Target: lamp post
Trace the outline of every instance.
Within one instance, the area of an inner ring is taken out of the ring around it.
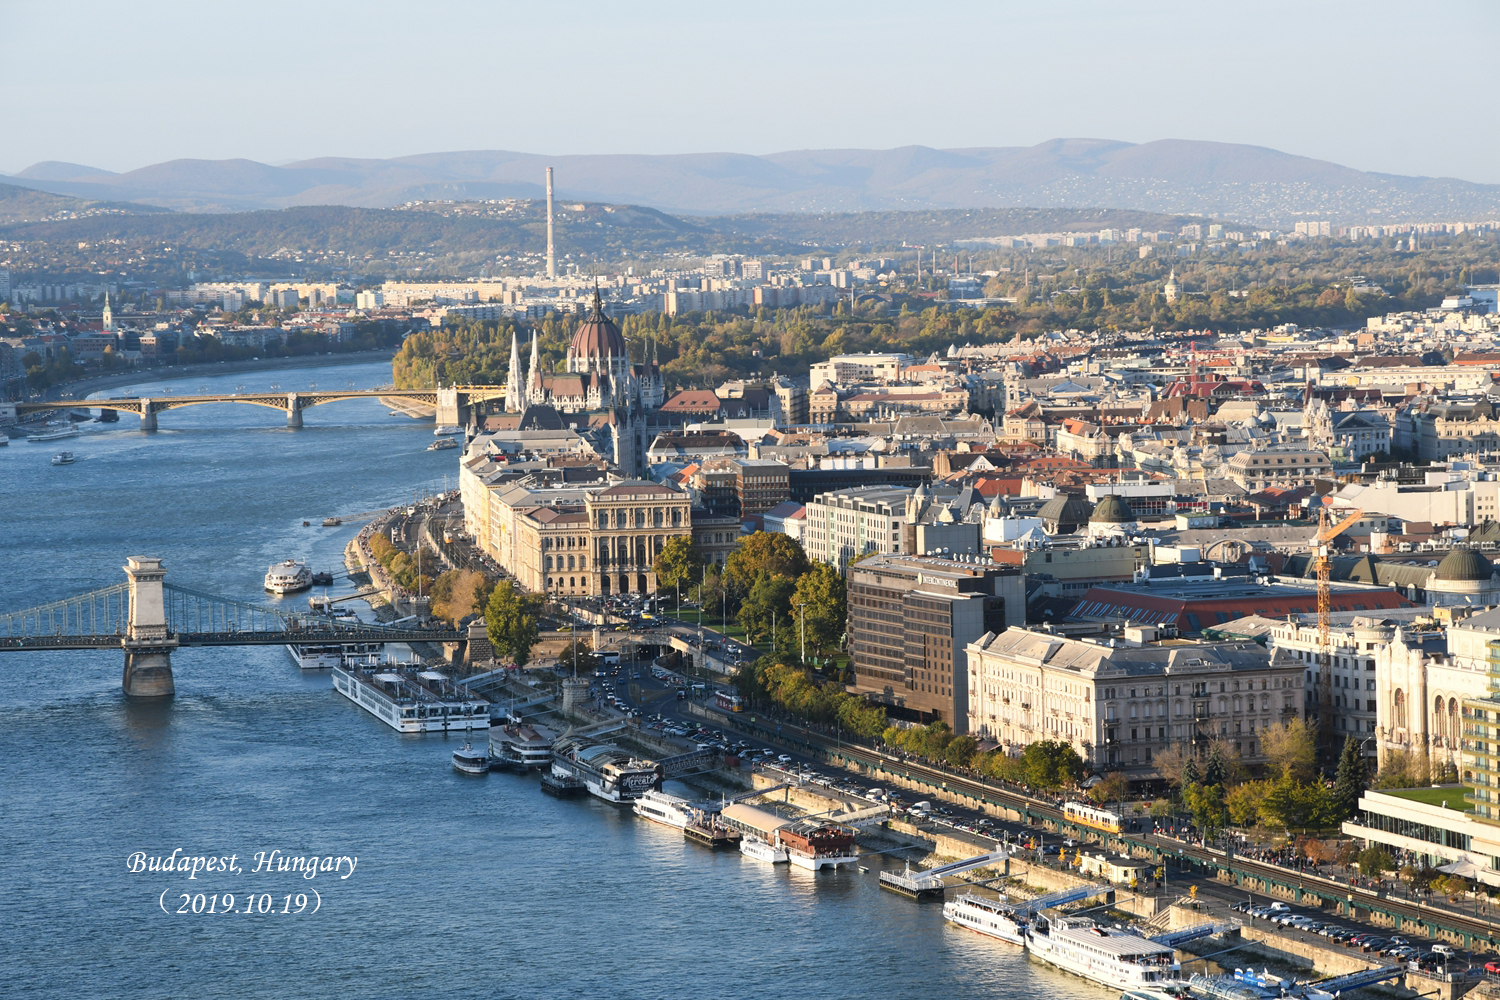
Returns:
[[[805,665],[806,660],[805,645],[805,613],[803,610],[808,602],[797,602],[795,606],[798,610],[798,616],[800,640],[800,653],[799,657]]]

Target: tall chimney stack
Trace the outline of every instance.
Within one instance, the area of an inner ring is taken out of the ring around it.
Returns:
[[[547,224],[547,275],[549,279],[556,279],[556,263],[554,239],[553,204],[553,169],[550,165],[546,170]]]

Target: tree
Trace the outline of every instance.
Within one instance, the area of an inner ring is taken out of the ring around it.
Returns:
[[[1394,866],[1390,855],[1383,847],[1376,845],[1371,845],[1360,851],[1357,857],[1357,862],[1361,874],[1373,877],[1379,877]]]
[[[1232,788],[1226,795],[1226,804],[1231,820],[1235,826],[1245,828],[1253,826],[1260,820],[1260,809],[1269,788],[1268,782],[1246,782]]]
[[[1186,759],[1182,767],[1180,778],[1180,783],[1185,789],[1187,785],[1200,783],[1201,773],[1196,757],[1191,750],[1188,750]]]
[[[671,538],[657,555],[654,568],[657,575],[658,590],[663,592],[689,588],[701,580],[705,561],[689,535],[681,535]]]
[[[965,767],[971,762],[977,750],[978,742],[974,737],[967,735],[960,735],[952,738],[944,749],[944,756],[948,763],[958,767]]]
[[[724,569],[724,580],[732,594],[743,595],[748,593],[762,572],[772,577],[782,577],[794,581],[807,572],[809,565],[805,553],[798,542],[786,534],[760,531],[744,537],[727,559]]]
[[[770,575],[762,570],[741,605],[737,620],[746,631],[748,640],[753,644],[774,638],[777,647],[796,649],[792,636],[791,599],[796,587],[795,582],[789,578]]]
[[[1310,724],[1305,719],[1295,719],[1266,730],[1261,735],[1265,755],[1279,776],[1290,778],[1294,782],[1308,781],[1315,772],[1316,753],[1314,733]]]
[[[591,644],[580,638],[575,638],[569,646],[559,653],[558,664],[563,669],[573,669],[576,662],[576,672],[578,676],[588,676],[597,671],[603,664],[602,657],[595,652]]]
[[[1054,740],[1045,740],[1028,745],[1023,752],[1025,783],[1036,789],[1055,789],[1067,785],[1074,785],[1083,778],[1084,762],[1070,744]]]
[[[1339,761],[1333,793],[1333,804],[1336,817],[1341,821],[1352,816],[1358,807],[1359,798],[1367,788],[1368,772],[1358,742],[1351,736],[1347,736]]]
[[[845,578],[833,566],[817,561],[799,578],[791,600],[794,610],[794,618],[799,630],[798,643],[804,640],[809,648],[819,653],[837,645],[846,628],[847,614],[847,586]]]
[[[527,664],[539,634],[537,617],[540,609],[540,597],[523,593],[509,580],[504,580],[495,586],[486,605],[485,616],[489,639],[499,658],[512,662],[519,667]]]
[[[1259,808],[1260,816],[1268,822],[1279,826],[1286,831],[1325,828],[1334,824],[1332,796],[1321,782],[1298,782],[1288,774],[1284,775],[1270,786]]]
[[[1184,803],[1192,813],[1199,828],[1206,834],[1212,834],[1225,827],[1230,819],[1222,786],[1197,783],[1191,783],[1183,787],[1183,795]]]
[[[1154,755],[1154,762],[1158,771],[1171,787],[1180,788],[1187,782],[1185,774],[1192,753],[1184,743],[1174,743]]]
[[[1122,800],[1128,792],[1128,781],[1123,773],[1115,770],[1106,774],[1089,789],[1089,796],[1092,801],[1101,806]]]

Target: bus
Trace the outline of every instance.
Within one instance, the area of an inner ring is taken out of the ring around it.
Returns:
[[[742,712],[744,708],[743,698],[737,694],[726,691],[717,691],[715,697],[717,707],[721,710],[731,712]]]
[[[1121,817],[1114,812],[1081,802],[1066,802],[1062,810],[1066,818],[1080,825],[1116,834],[1122,831]]]
[[[622,657],[618,651],[604,651],[597,654],[602,665],[607,666],[618,666]]]

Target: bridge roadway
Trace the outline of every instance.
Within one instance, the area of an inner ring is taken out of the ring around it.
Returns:
[[[1333,905],[1334,911],[1351,920],[1374,914],[1400,925],[1415,924],[1429,937],[1439,930],[1459,935],[1468,949],[1480,945],[1494,950],[1500,943],[1500,925],[1477,917],[1394,897],[1385,892],[1349,884],[1323,876],[1295,871],[1228,852],[1155,834],[1109,834],[1069,821],[1059,808],[1025,795],[958,775],[919,762],[896,757],[793,726],[774,727],[753,722],[741,716],[722,713],[725,727],[751,730],[766,740],[799,746],[835,764],[854,765],[872,772],[888,774],[966,798],[975,804],[993,806],[1015,812],[1032,825],[1047,824],[1062,833],[1101,842],[1107,848],[1161,862],[1172,858],[1221,877],[1214,879],[1220,886],[1270,893],[1299,902],[1310,897]]]
[[[365,628],[342,626],[335,630],[316,628],[258,631],[240,630],[168,633],[166,641],[177,648],[190,647],[266,645],[321,642],[356,643],[391,642],[457,642],[466,640],[466,634],[455,629],[399,629],[376,627]],[[119,649],[127,645],[127,637],[122,634],[0,637],[0,651],[38,651]]]
[[[226,394],[203,394],[108,398],[68,401],[24,402],[16,404],[17,414],[69,408],[94,408],[136,413],[140,417],[142,430],[156,430],[158,413],[189,406],[223,403],[240,403],[277,409],[286,413],[288,427],[301,427],[303,409],[344,400],[399,399],[429,404],[435,406],[437,422],[442,425],[460,425],[465,424],[469,407],[473,404],[504,397],[505,386],[455,386],[422,389],[321,390],[317,389],[265,392],[238,392]]]

